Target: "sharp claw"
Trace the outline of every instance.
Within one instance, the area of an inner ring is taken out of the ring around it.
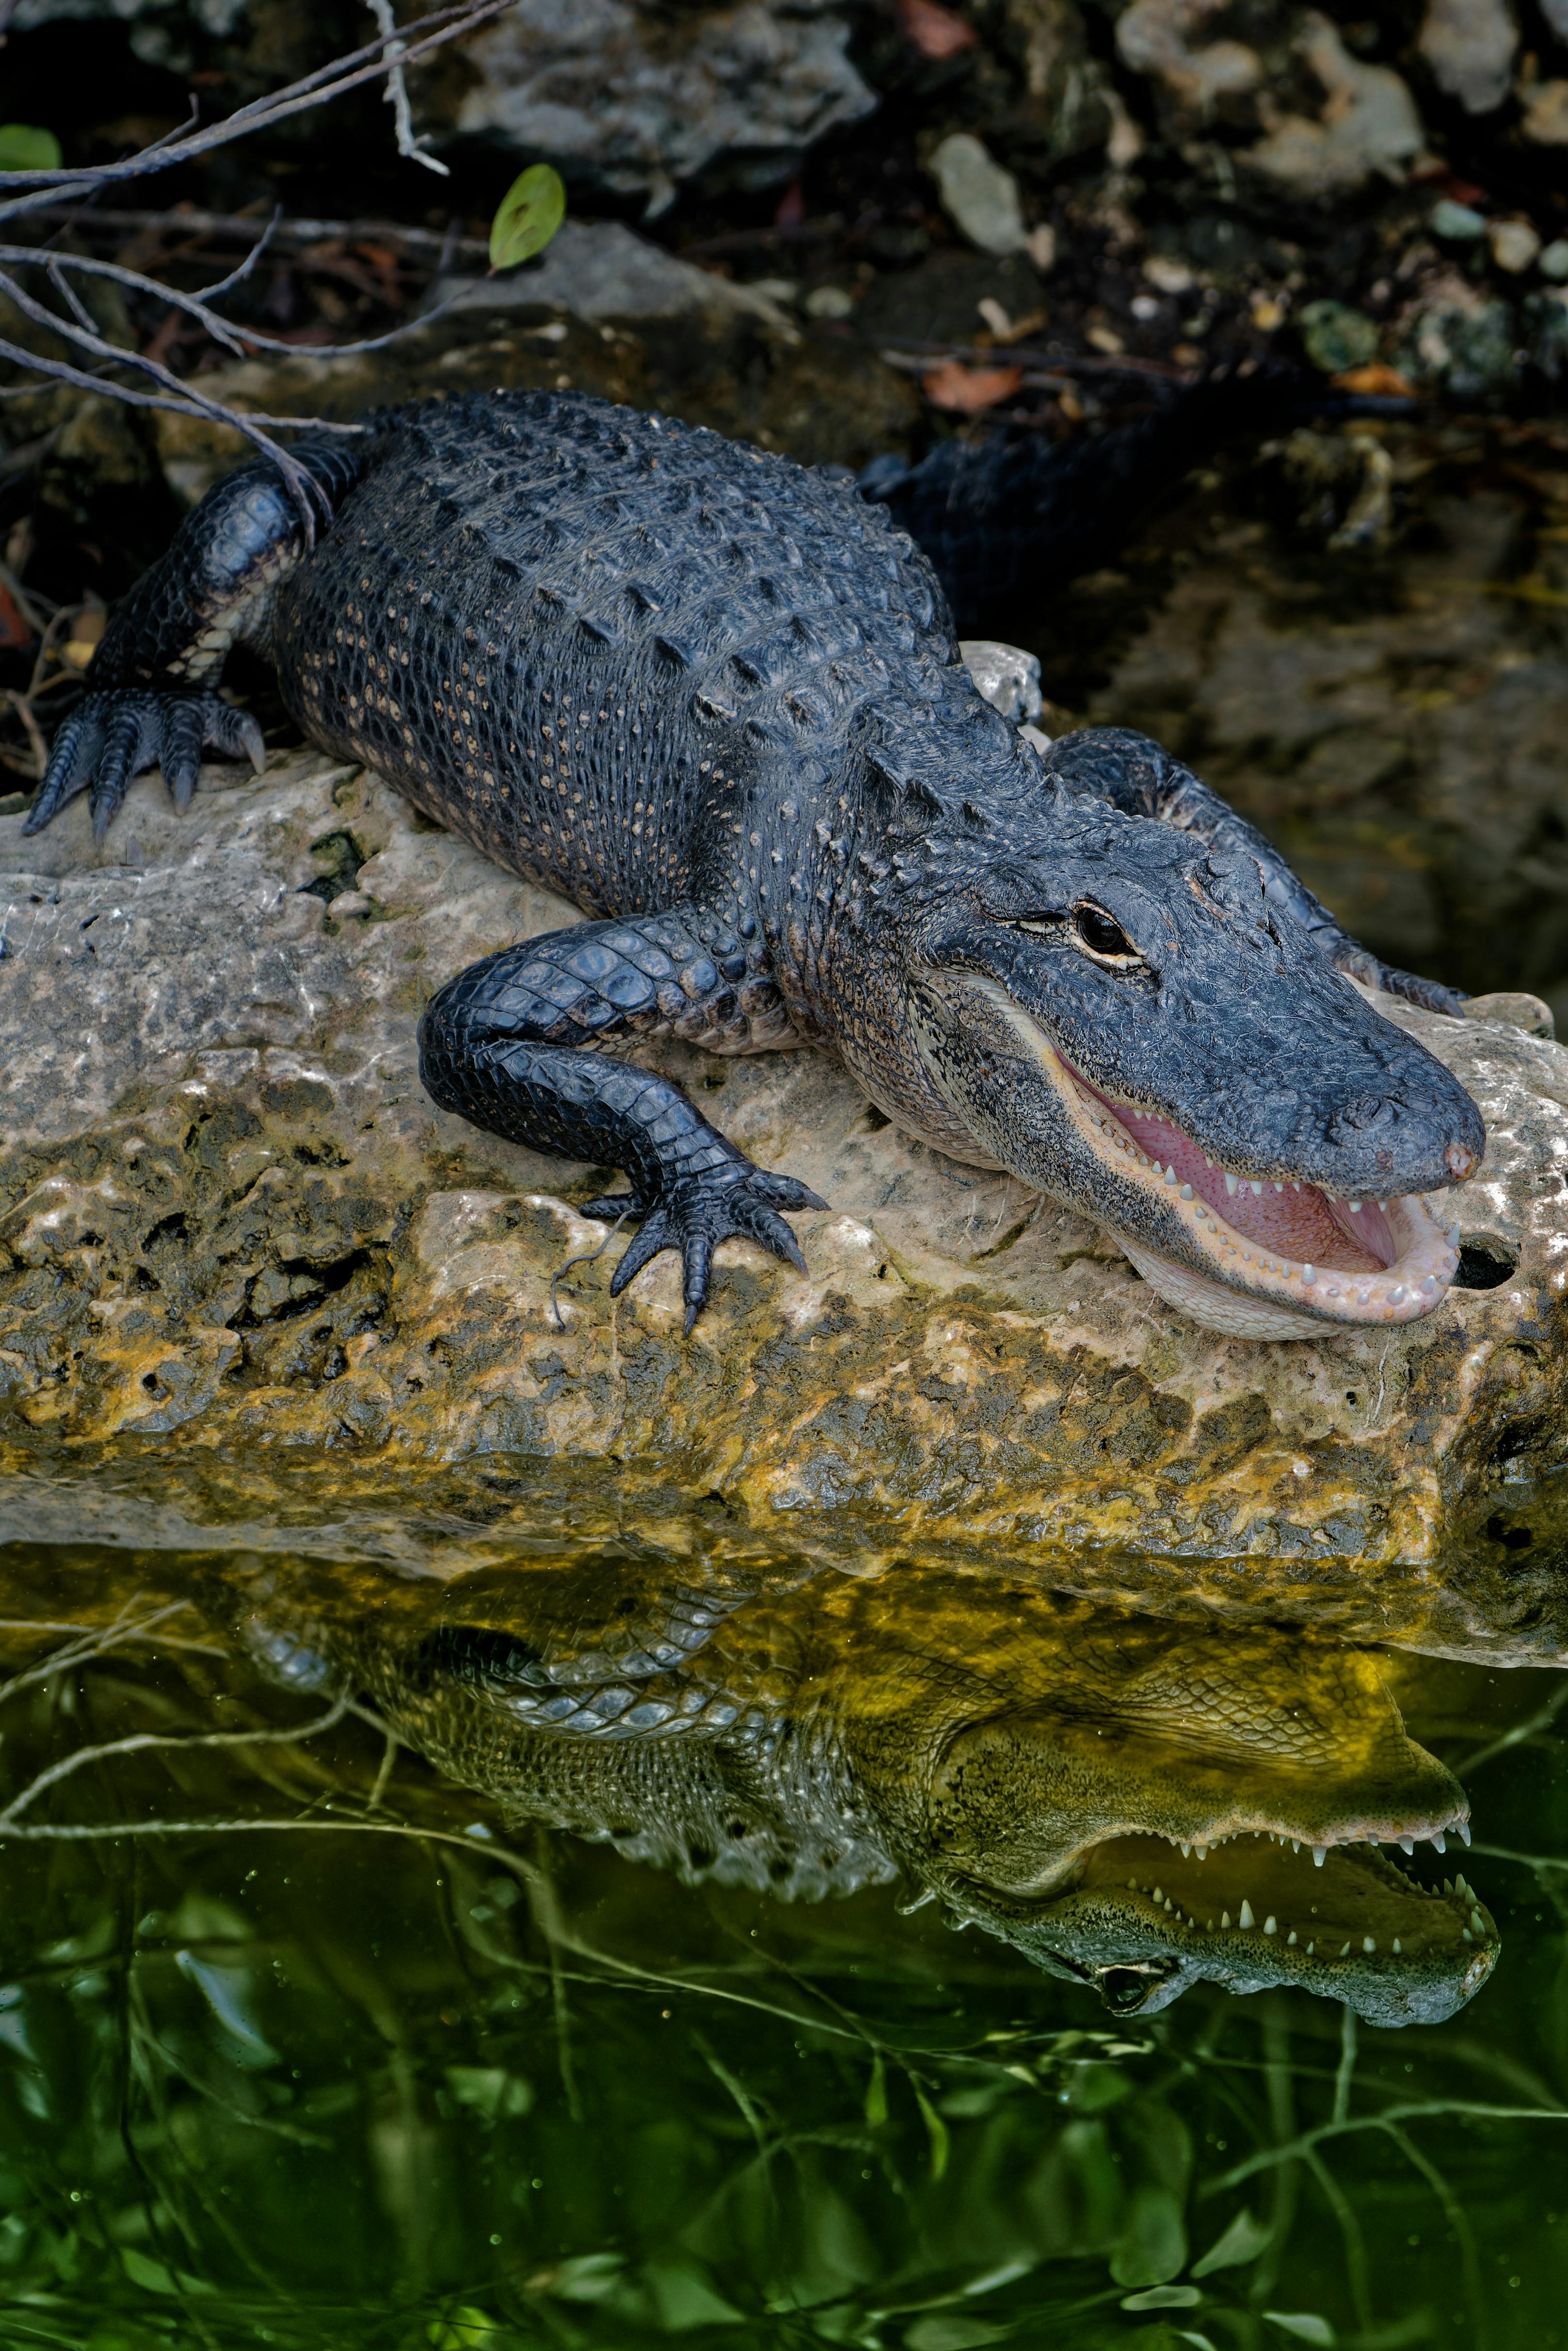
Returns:
[[[657,1213],[646,1222],[630,1244],[610,1284],[611,1296],[619,1296],[645,1264],[672,1243],[663,1214]]]
[[[259,776],[265,771],[267,760],[262,727],[253,715],[246,713],[236,731],[239,744],[250,759],[254,772]]]

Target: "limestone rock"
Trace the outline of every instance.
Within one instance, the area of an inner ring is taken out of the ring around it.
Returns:
[[[1509,92],[1519,38],[1518,28],[1507,0],[1429,0],[1416,44],[1440,89],[1473,114],[1488,112],[1500,106]]]
[[[1308,10],[1294,47],[1325,95],[1322,112],[1314,117],[1281,112],[1271,99],[1260,105],[1268,127],[1267,136],[1243,152],[1246,162],[1288,193],[1298,197],[1330,197],[1351,193],[1378,176],[1398,181],[1425,145],[1421,121],[1406,83],[1391,68],[1365,65],[1350,57],[1334,25],[1325,16]]]
[[[944,208],[971,243],[986,253],[1003,256],[1025,250],[1029,241],[1017,181],[995,161],[982,142],[967,132],[956,132],[942,140],[932,154],[930,167],[936,182]]]
[[[548,155],[572,173],[619,192],[644,194],[653,213],[672,201],[677,184],[720,165],[744,184],[758,185],[789,175],[816,139],[870,112],[877,101],[845,55],[848,23],[819,0],[742,0],[739,5],[682,7],[663,19],[626,0],[522,0],[461,46],[471,82],[452,108],[439,103],[433,122],[460,136],[488,138],[530,156]]]
[[[704,1510],[724,1516],[734,1542],[876,1568],[910,1554],[1016,1565],[1173,1608],[1220,1602],[1276,1615],[1298,1605],[1367,1635],[1473,1648],[1509,1626],[1547,1650],[1562,1634],[1531,1479],[1558,1465],[1564,1401],[1568,1052],[1507,1025],[1445,1021],[1389,1007],[1459,1072],[1488,1114],[1490,1154],[1458,1208],[1480,1288],[1405,1330],[1278,1347],[1227,1342],[1166,1310],[1103,1235],[1004,1177],[957,1166],[892,1129],[827,1057],[807,1050],[729,1062],[664,1046],[655,1055],[750,1154],[818,1187],[831,1209],[796,1220],[809,1265],[802,1278],[744,1244],[721,1249],[713,1305],[686,1343],[674,1260],[662,1259],[612,1303],[606,1281],[624,1245],[575,1210],[604,1176],[502,1144],[434,1111],[417,1084],[413,1034],[422,1002],[463,963],[573,913],[417,817],[380,780],[308,752],[275,758],[266,778],[214,766],[183,820],[153,775],[136,783],[104,851],[94,851],[83,800],[35,841],[1,816],[5,1155],[0,1167],[1,1525],[11,1536],[374,1553],[432,1571],[632,1521],[680,1550]]]
[[[797,332],[774,303],[756,292],[684,262],[619,224],[567,220],[534,265],[497,277],[439,279],[432,289],[428,306],[457,313],[489,312],[501,319],[539,312],[569,313],[588,323],[636,326],[713,318],[727,325],[739,319],[792,341]]]

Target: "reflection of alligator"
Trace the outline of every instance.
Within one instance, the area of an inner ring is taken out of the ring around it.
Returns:
[[[1485,1147],[1479,1113],[1446,1069],[1346,983],[1348,974],[1452,1011],[1448,991],[1385,970],[1344,935],[1263,839],[1147,738],[1103,728],[1066,736],[1041,758],[979,694],[963,664],[936,572],[879,508],[786,460],[575,395],[492,395],[392,413],[361,441],[298,451],[337,517],[308,552],[298,514],[269,465],[247,466],[215,486],[115,617],[55,746],[28,830],[86,789],[101,834],[135,771],[160,759],[178,800],[189,799],[204,745],[260,756],[260,732],[214,692],[236,636],[263,643],[301,729],[337,756],[365,761],[491,857],[569,895],[593,919],[491,955],[438,992],[422,1021],[422,1072],[438,1103],[508,1139],[631,1176],[587,1213],[641,1221],[611,1289],[666,1248],[682,1252],[689,1321],[706,1295],[716,1243],[740,1234],[801,1262],[782,1211],[821,1206],[796,1179],[758,1169],[668,1081],[601,1050],[665,1033],[727,1052],[810,1042],[832,1050],[892,1119],[963,1162],[1003,1167],[1108,1228],[1163,1298],[1232,1335],[1276,1339],[1411,1322],[1437,1305],[1457,1269],[1457,1241],[1426,1199],[1470,1176]]]
[[[880,1584],[832,1575],[768,1592],[744,1578],[686,1588],[622,1562],[588,1573],[495,1573],[465,1583],[433,1632],[426,1602],[400,1600],[367,1632],[361,1611],[316,1600],[304,1617],[275,1589],[246,1635],[256,1655],[367,1687],[402,1734],[447,1772],[507,1805],[678,1872],[812,1899],[904,1876],[956,1917],[1005,1938],[1048,1971],[1093,1983],[1118,2014],[1162,2007],[1203,1979],[1240,1992],[1289,1983],[1342,2000],[1380,2023],[1441,2020],[1476,1991],[1496,1959],[1496,1930],[1461,1876],[1427,1891],[1379,1848],[1467,1831],[1464,1795],[1444,1768],[1407,1737],[1375,1656],[1225,1625],[1207,1634],[1099,1613],[1023,1586],[902,1570]]]

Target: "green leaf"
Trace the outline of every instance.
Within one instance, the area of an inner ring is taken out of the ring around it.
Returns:
[[[1124,2310],[1135,2311],[1166,2308],[1189,2308],[1198,2305],[1204,2300],[1201,2291],[1194,2286],[1176,2284],[1155,2286],[1124,2297],[1120,2305]]]
[[[444,2069],[447,2088],[455,2100],[486,2123],[516,2118],[528,2113],[533,2104],[533,2086],[523,2077],[511,2074],[505,2068],[451,2065]]]
[[[1005,2330],[959,2314],[938,2314],[918,2319],[903,2336],[904,2351],[983,2351],[983,2347],[1007,2340]]]
[[[1261,2315],[1292,2338],[1318,2347],[1320,2351],[1332,2351],[1336,2340],[1334,2330],[1327,2321],[1315,2314],[1289,2314],[1267,2310]]]
[[[1181,2206],[1168,2189],[1145,2186],[1133,2197],[1127,2226],[1109,2264],[1113,2280],[1121,2286],[1135,2289],[1166,2284],[1180,2272],[1186,2259],[1186,2233]]]
[[[1235,2217],[1218,2240],[1192,2267],[1192,2276],[1200,2278],[1224,2267],[1240,2265],[1254,2261],[1270,2241],[1272,2231],[1255,2219],[1249,2210],[1245,2209]]]
[[[915,2095],[929,2137],[931,2149],[930,2170],[933,2182],[939,2182],[944,2176],[947,2166],[950,2145],[950,2137],[946,2124],[933,2106],[923,2090],[915,2085]]]
[[[566,193],[560,175],[549,165],[537,164],[523,172],[510,187],[495,214],[490,232],[489,253],[492,270],[500,271],[515,267],[540,252],[559,230],[566,212]]]
[[[864,2099],[863,2111],[867,2126],[874,2130],[885,2126],[888,2116],[888,2109],[883,2060],[879,2051],[874,2057],[873,2071]]]
[[[0,172],[56,171],[61,167],[62,152],[59,141],[52,131],[37,126],[12,123],[0,125]]]

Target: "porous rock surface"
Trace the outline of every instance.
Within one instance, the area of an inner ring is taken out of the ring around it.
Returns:
[[[606,1238],[573,1210],[604,1176],[507,1145],[434,1111],[418,1086],[413,1031],[423,1002],[463,963],[575,914],[415,815],[382,780],[308,751],[275,756],[265,778],[214,765],[182,820],[154,775],[138,782],[101,852],[80,799],[37,841],[0,815],[2,1078],[0,1533],[206,1547],[235,1542],[392,1550],[423,1566],[469,1562],[567,1489],[591,1469],[590,1517],[613,1494],[716,1511],[747,1538],[883,1564],[904,1552],[1015,1562],[1151,1596],[1205,1594],[1276,1611],[1296,1601],[1362,1630],[1419,1621],[1425,1644],[1469,1646],[1532,1606],[1549,1648],[1558,1636],[1541,1594],[1542,1552],[1466,1532],[1557,1456],[1564,1389],[1568,1052],[1505,1025],[1443,1021],[1396,1009],[1473,1088],[1491,1128],[1488,1165],[1458,1204],[1466,1236],[1518,1272],[1403,1331],[1287,1346],[1228,1343],[1166,1309],[1103,1235],[1006,1178],[959,1167],[888,1127],[829,1058],[809,1050],[724,1062],[680,1047],[647,1048],[754,1157],[811,1183],[832,1206],[796,1220],[809,1266],[802,1278],[745,1243],[723,1246],[712,1306],[685,1342],[675,1259],[663,1258],[612,1303],[606,1284],[626,1239]],[[484,1486],[483,1510],[451,1506],[456,1472]]]

